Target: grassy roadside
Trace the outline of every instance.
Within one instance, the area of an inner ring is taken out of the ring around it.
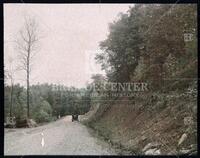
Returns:
[[[110,134],[110,131],[108,129],[102,128],[102,126],[100,125],[98,126],[94,124],[86,122],[82,123],[87,126],[89,130],[88,130],[91,135],[103,141],[104,141],[109,144],[109,146],[113,148],[117,154],[118,155],[136,155],[136,152],[132,150],[127,148],[120,143],[121,142],[113,141],[112,139],[109,134]]]
[[[180,138],[185,132],[188,136],[187,140],[183,143],[180,149],[186,149],[190,148],[190,145],[196,145],[196,115],[195,113],[196,101],[195,97],[190,97],[182,96],[177,98],[175,97],[171,98],[166,96],[159,98],[156,100],[152,100],[152,96],[142,100],[135,100],[135,103],[125,104],[122,99],[120,104],[119,102],[115,103],[98,118],[93,117],[83,122],[86,126],[93,130],[95,134],[95,136],[109,143],[116,150],[119,155],[143,155],[142,149],[149,143],[158,142],[162,144],[159,148],[162,154],[178,154],[179,150],[177,145]],[[192,117],[194,122],[192,125],[184,125],[184,119],[188,117]],[[97,117],[97,114],[93,115]]]

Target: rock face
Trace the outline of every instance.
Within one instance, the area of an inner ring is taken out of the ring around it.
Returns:
[[[92,105],[90,109],[87,113],[83,115],[79,115],[79,121],[83,122],[87,122],[89,120],[93,117],[94,117],[98,110],[100,106],[100,104],[94,104],[96,105]]]
[[[180,154],[187,155],[196,155],[197,154],[197,150],[195,149],[181,149],[180,152]]]
[[[145,155],[160,155],[161,154],[160,149],[154,148],[155,149],[150,149],[145,152]]]
[[[151,142],[153,143],[148,143],[143,149],[142,151],[146,154],[144,155],[160,155],[161,153],[160,149],[158,148],[162,145],[160,143],[156,142]]]
[[[193,123],[193,117],[184,117],[184,124],[187,125],[192,125]]]
[[[178,142],[178,146],[179,146],[186,140],[187,136],[187,134],[185,132],[181,137]]]
[[[190,145],[187,149],[185,148],[180,149],[179,153],[180,151],[180,154],[187,155],[196,155],[197,153],[197,144],[194,144]]]
[[[148,150],[149,149],[156,148],[160,146],[161,146],[161,144],[157,142],[151,142],[153,143],[148,143],[143,149],[142,151],[144,152]]]

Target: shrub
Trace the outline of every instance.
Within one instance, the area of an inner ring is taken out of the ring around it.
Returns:
[[[43,122],[47,122],[51,121],[51,117],[48,113],[43,110],[40,110],[37,114],[36,112],[35,119],[37,123],[39,123]]]
[[[50,105],[47,101],[43,100],[42,100],[40,104],[37,106],[35,108],[33,112],[33,117],[36,121],[38,123],[44,122],[48,122],[52,120],[52,109]]]

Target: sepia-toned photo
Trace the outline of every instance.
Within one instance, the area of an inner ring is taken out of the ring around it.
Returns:
[[[160,155],[197,155],[197,86],[198,78],[197,73],[198,69],[197,24],[197,4],[188,4],[174,3],[170,4],[104,3],[78,3],[74,4],[66,3],[59,4],[53,3],[3,3],[4,38],[3,45],[4,53],[4,155],[55,155],[131,155],[135,156]]]

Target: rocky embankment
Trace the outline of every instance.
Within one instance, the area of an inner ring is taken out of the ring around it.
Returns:
[[[142,98],[135,98],[134,100],[130,100],[126,98],[121,98],[114,102],[112,105],[106,106],[101,105],[92,109],[84,118],[84,123],[95,130],[109,142],[115,146],[127,151],[131,154],[158,155],[193,155],[197,153],[197,107],[196,96],[185,94],[171,94],[165,95],[158,94],[160,95],[150,95],[142,96]],[[98,113],[101,112],[101,115]]]

